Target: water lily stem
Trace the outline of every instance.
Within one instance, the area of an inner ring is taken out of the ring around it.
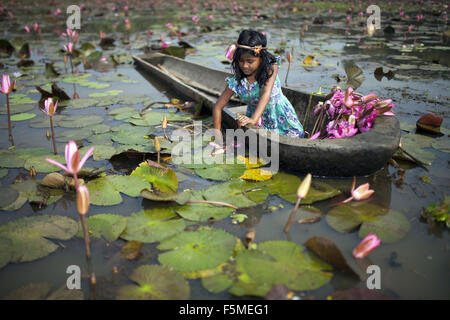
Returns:
[[[87,259],[89,259],[91,258],[90,247],[90,243],[88,231],[86,222],[85,215],[82,215],[80,214],[81,223],[83,228],[84,237],[85,247],[85,251]]]
[[[56,147],[55,136],[53,123],[52,116],[50,116],[50,122],[52,133],[52,137],[54,152],[55,155],[57,155],[57,151]]]
[[[206,200],[190,200],[186,203],[200,203],[211,204],[220,206],[224,206],[229,207],[234,209],[238,209],[239,208],[231,204],[223,202],[212,201]]]
[[[9,140],[12,144],[13,147],[14,145],[14,143],[12,133],[12,129],[10,113],[9,97],[8,93],[6,96],[7,106],[8,122]]]
[[[73,69],[73,65],[72,56],[73,55],[69,54],[69,58],[71,67],[71,73],[74,74]]]
[[[284,228],[284,232],[286,233],[288,232],[294,217],[298,209],[302,199],[300,198],[299,197],[294,208],[291,212],[288,220]]]
[[[288,76],[291,64],[291,62],[288,63],[288,68],[285,79],[285,86],[287,86],[287,84]]]

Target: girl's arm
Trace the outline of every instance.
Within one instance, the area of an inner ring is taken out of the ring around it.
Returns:
[[[222,110],[226,105],[230,99],[234,94],[234,92],[227,86],[218,99],[214,107],[213,112],[213,117],[214,129],[218,130],[218,131],[221,135],[221,126]],[[219,138],[216,133],[216,140]],[[220,135],[220,138],[224,139]]]
[[[248,124],[256,124],[258,120],[262,115],[270,99],[271,94],[276,78],[278,71],[278,65],[274,63],[273,68],[273,72],[264,85],[262,93],[255,111],[250,119],[245,116],[240,116],[238,120],[241,126],[244,126]]]

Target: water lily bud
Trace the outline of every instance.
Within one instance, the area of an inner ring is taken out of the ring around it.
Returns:
[[[311,174],[307,174],[305,178],[300,185],[297,191],[297,194],[298,198],[303,199],[306,197],[311,185],[312,176]]]
[[[82,215],[84,215],[88,212],[89,206],[89,195],[88,188],[83,185],[78,187],[77,192],[77,196],[76,200],[78,212]]]
[[[291,63],[292,61],[293,56],[291,52],[287,52],[286,57],[288,62]]]
[[[65,54],[63,58],[64,58],[64,62],[66,65],[67,61],[67,57]]]
[[[352,252],[354,257],[360,259],[358,258],[363,258],[378,246],[379,246],[381,241],[380,240],[375,234],[368,234]]]
[[[164,115],[162,122],[162,128],[165,129],[167,128],[167,117]]]
[[[159,140],[156,136],[154,139],[154,145],[157,152],[160,152],[161,149]]]
[[[47,130],[46,133],[46,138],[49,139],[51,138],[51,135],[49,130]]]
[[[30,176],[33,178],[35,178],[37,173],[36,174],[36,170],[34,166],[31,166],[30,171]]]

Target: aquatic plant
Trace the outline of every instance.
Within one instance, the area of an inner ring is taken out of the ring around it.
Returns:
[[[54,105],[52,98],[49,98],[45,101],[44,106],[45,104],[45,109],[40,109],[42,112],[49,116],[50,121],[50,125],[52,134],[52,139],[53,143],[54,153],[56,156],[57,152],[55,140],[55,136],[53,122],[53,116],[56,110],[58,105],[58,100]]]
[[[340,138],[351,137],[359,132],[363,133],[368,131],[372,128],[373,122],[378,115],[385,115],[394,116],[391,110],[395,107],[391,99],[386,99],[382,100],[376,95],[372,93],[365,96],[355,92],[353,88],[349,87],[344,93],[338,86],[333,87],[331,98],[323,102],[319,102],[314,109],[314,113],[317,117],[316,122],[310,136],[314,136],[323,127],[325,120],[329,121],[326,127],[327,136],[323,138]]]
[[[380,240],[375,234],[368,234],[358,245],[353,251],[352,253],[354,257],[359,259],[363,258],[367,255],[378,246],[379,246],[381,241]]]
[[[290,214],[289,218],[284,228],[284,232],[288,232],[293,219],[298,209],[302,199],[304,199],[307,195],[310,188],[311,184],[312,177],[311,174],[307,174],[305,178],[299,186],[297,193],[298,200]]]
[[[13,90],[16,83],[15,79],[11,84],[9,75],[2,75],[2,79],[0,87],[0,91],[4,94],[6,95],[6,101],[8,120],[8,124],[9,140],[12,144],[14,147],[14,143],[12,133],[12,129],[10,111],[9,95],[12,91]]]

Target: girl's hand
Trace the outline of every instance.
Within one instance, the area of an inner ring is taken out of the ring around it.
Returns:
[[[253,119],[243,115],[238,115],[238,122],[239,126],[244,126],[248,124],[255,125],[257,121]]]

